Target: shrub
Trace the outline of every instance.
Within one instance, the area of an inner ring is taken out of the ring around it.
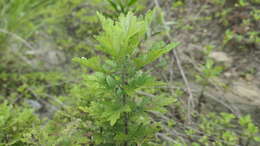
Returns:
[[[114,21],[99,14],[98,15],[104,31],[98,36],[96,38],[99,43],[97,49],[102,52],[103,56],[96,56],[89,59],[83,58],[75,58],[74,61],[78,62],[96,72],[85,77],[85,89],[81,95],[81,104],[80,108],[90,120],[93,125],[90,129],[93,140],[92,139],[93,144],[108,145],[124,145],[124,146],[137,144],[138,145],[151,145],[154,135],[157,130],[156,124],[149,115],[149,111],[166,112],[165,106],[173,102],[174,98],[159,96],[151,97],[141,96],[136,93],[138,91],[162,84],[149,74],[141,70],[144,66],[152,62],[178,45],[174,43],[167,45],[161,42],[156,44],[150,49],[143,52],[139,49],[137,49],[141,42],[144,38],[149,26],[152,16],[151,12],[144,17],[138,18],[131,13],[124,15],[120,15],[118,21]]]
[[[38,118],[34,115],[32,110],[27,108],[23,108],[13,107],[12,105],[8,105],[6,101],[5,103],[0,104],[0,145],[30,145],[32,141],[32,132],[34,128],[34,127],[38,126],[39,122]]]

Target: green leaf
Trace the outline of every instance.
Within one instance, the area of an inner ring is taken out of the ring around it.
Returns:
[[[136,3],[138,1],[136,0],[129,0],[128,5],[129,7]]]
[[[150,25],[153,19],[153,17],[156,11],[156,9],[152,9],[154,10],[150,10],[146,13],[145,18],[145,22],[148,24],[146,25]]]
[[[171,104],[177,101],[176,98],[170,97],[166,97],[156,96],[156,97],[151,99],[151,101],[153,104],[153,106],[149,107],[149,105],[146,109],[146,110],[151,111],[158,111],[162,113],[168,112],[166,111],[168,110],[164,107]]]
[[[102,15],[98,13],[98,16],[100,20],[104,31],[98,36],[96,38],[99,43],[98,49],[103,52],[110,55],[114,58],[118,60],[122,59],[123,58],[128,55],[130,55],[131,56],[144,37],[146,32],[147,32],[149,23],[147,21],[149,20],[150,14],[145,17],[145,19],[139,19],[131,13],[129,13],[125,16],[123,14],[119,16],[118,21],[113,21],[112,19],[106,18]]]
[[[211,69],[213,67],[214,63],[215,62],[211,59],[207,59],[206,63],[206,67],[205,65],[206,69]]]
[[[112,0],[108,0],[108,1],[110,4],[115,10],[115,11],[120,12],[118,8],[118,5],[114,2]]]
[[[215,68],[214,66],[213,75],[215,76],[217,76],[223,71],[223,67],[221,66],[216,66]]]
[[[161,42],[159,43],[158,43],[150,49],[150,51],[146,53],[146,54],[134,59],[135,64],[137,68],[140,68],[148,64],[149,64],[157,59],[163,55],[167,53],[171,50],[175,48],[180,44],[178,43],[172,43],[165,46],[161,46],[164,44]]]
[[[254,137],[254,139],[256,142],[260,142],[260,137]]]
[[[111,115],[108,119],[110,121],[110,125],[113,126],[114,126],[117,121],[120,117],[120,112],[115,112],[115,113]]]
[[[106,79],[106,81],[108,88],[113,89],[116,87],[117,83],[111,76],[107,76]]]
[[[235,118],[236,117],[232,114],[226,113],[221,113],[222,119],[225,123],[226,124],[228,124],[231,120]]]
[[[137,73],[134,77],[129,80],[129,83],[127,87],[125,88],[127,88],[127,92],[130,94],[136,90],[143,88],[151,87],[160,85],[164,85],[164,83],[162,82],[156,81],[156,79],[150,75],[149,74],[140,72],[141,73]]]
[[[240,125],[245,127],[246,125],[247,127],[247,124],[252,122],[250,115],[246,115],[246,116],[241,117],[239,120]]]
[[[77,57],[72,59],[74,60],[72,61],[77,62],[90,68],[94,70],[95,71],[102,72],[103,70],[101,66],[101,61],[99,57],[97,56],[98,57],[93,57],[89,59],[85,58],[82,57],[82,58]]]
[[[252,123],[249,123],[248,126],[247,130],[248,128],[248,132],[250,132],[250,134],[256,134],[258,132],[258,128]]]

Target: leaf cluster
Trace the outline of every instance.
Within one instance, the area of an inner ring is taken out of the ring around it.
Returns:
[[[30,109],[25,108],[13,107],[12,105],[8,105],[7,102],[1,103],[0,106],[0,145],[28,145],[31,143],[32,133],[33,129],[39,124],[39,121],[36,115],[34,115],[32,110]]]

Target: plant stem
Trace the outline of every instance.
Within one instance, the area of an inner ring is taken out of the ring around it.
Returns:
[[[124,131],[125,135],[128,135],[128,113],[124,113]],[[123,103],[125,106],[126,102],[126,95],[124,95],[123,98]],[[128,142],[126,140],[124,143],[124,146],[128,146]]]
[[[128,113],[125,112],[123,116],[124,116],[124,132],[127,137],[128,133]],[[127,73],[125,73],[125,70],[128,70],[126,69],[127,67],[124,63],[123,68],[122,76],[123,86],[127,85],[127,79],[126,81],[127,77]],[[123,105],[126,105],[127,103],[127,95],[124,91],[123,93],[123,97],[122,95],[123,99],[122,99],[123,101]],[[128,142],[126,139],[124,142],[124,146],[128,146]]]
[[[245,145],[245,146],[249,146],[249,145],[251,141],[251,137],[250,136],[247,140],[246,144]]]

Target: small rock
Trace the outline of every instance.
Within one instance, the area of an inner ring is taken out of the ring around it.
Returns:
[[[227,57],[229,56],[225,53],[223,52],[219,52],[215,51],[217,52],[211,52],[209,55],[209,57],[213,59],[217,62],[227,63],[231,63],[232,62],[232,58],[231,57]]]
[[[214,51],[210,53],[209,56],[211,58],[217,63],[225,67],[226,68],[228,68],[232,66],[233,59],[226,54],[225,52],[218,51]]]
[[[30,100],[26,100],[27,103],[36,111],[42,108],[42,106],[38,101],[29,99]]]
[[[224,75],[227,79],[228,78],[232,77],[232,73],[230,72],[225,72]]]
[[[245,78],[247,81],[252,81],[254,78],[255,77],[251,74],[247,74],[246,73]]]
[[[244,81],[238,81],[233,84],[233,93],[240,97],[238,100],[240,99],[241,102],[243,103],[243,102],[247,104],[254,104],[252,105],[256,104],[259,105],[260,103],[260,89],[256,86],[249,84]]]

